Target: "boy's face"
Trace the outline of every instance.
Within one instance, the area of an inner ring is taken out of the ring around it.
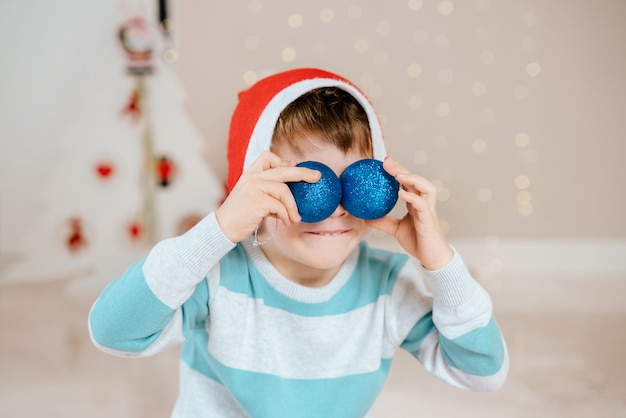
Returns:
[[[368,229],[364,221],[353,216],[340,205],[330,217],[318,223],[300,223],[289,227],[274,219],[265,218],[260,239],[264,240],[274,233],[273,237],[261,247],[266,256],[279,272],[292,281],[310,287],[319,287],[328,283],[340,268],[347,257],[363,238]],[[284,160],[294,160],[298,162],[310,160],[327,164],[339,177],[352,162],[369,157],[354,150],[345,154],[333,145],[324,142],[318,138],[309,136],[303,139],[310,144],[303,153],[296,153],[289,145],[272,150]]]

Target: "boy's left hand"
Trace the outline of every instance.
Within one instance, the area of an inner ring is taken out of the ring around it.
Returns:
[[[436,187],[428,180],[415,174],[411,173],[388,156],[384,162],[383,166],[386,171],[397,179],[401,187],[398,194],[400,200],[406,202],[407,214],[401,219],[388,216],[375,220],[367,221],[368,225],[394,236],[404,249],[419,260],[426,269],[435,270],[444,266],[453,258],[453,253],[440,227],[436,212]]]

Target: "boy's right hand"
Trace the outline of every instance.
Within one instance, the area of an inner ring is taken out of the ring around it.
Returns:
[[[215,212],[217,220],[224,234],[234,243],[241,241],[251,234],[264,218],[268,216],[276,217],[288,225],[300,222],[300,216],[293,196],[286,182],[292,182],[305,181],[311,183],[317,182],[321,176],[321,172],[302,167],[295,167],[296,161],[283,160],[275,154],[266,150],[241,176],[223,203]]]

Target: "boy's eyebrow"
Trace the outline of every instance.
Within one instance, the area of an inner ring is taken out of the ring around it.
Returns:
[[[295,153],[297,155],[301,157],[308,151],[317,151],[322,150],[322,147],[315,144],[316,141],[313,140],[306,134],[296,136],[292,137],[293,139],[298,138],[295,140],[281,140],[279,145],[272,141],[270,149],[275,152],[279,152],[282,148],[286,147],[290,147]],[[326,142],[329,144],[331,142]]]

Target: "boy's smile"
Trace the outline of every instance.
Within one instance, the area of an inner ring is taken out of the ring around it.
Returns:
[[[330,217],[318,223],[301,223],[291,226],[266,218],[263,223],[262,231],[265,239],[275,230],[273,238],[261,247],[266,256],[279,272],[288,279],[307,287],[321,287],[330,282],[348,256],[360,242],[368,229],[364,221],[352,216],[340,204]],[[285,146],[273,151],[285,160],[303,161],[307,160],[318,161],[327,165],[339,176],[353,162],[368,157],[352,150],[345,154],[337,148],[316,137],[308,136],[301,141],[306,144],[303,152],[299,153],[290,147]]]
[[[309,233],[311,234],[320,236],[325,237],[333,237],[349,232],[349,230],[338,230],[336,231],[310,231]]]

